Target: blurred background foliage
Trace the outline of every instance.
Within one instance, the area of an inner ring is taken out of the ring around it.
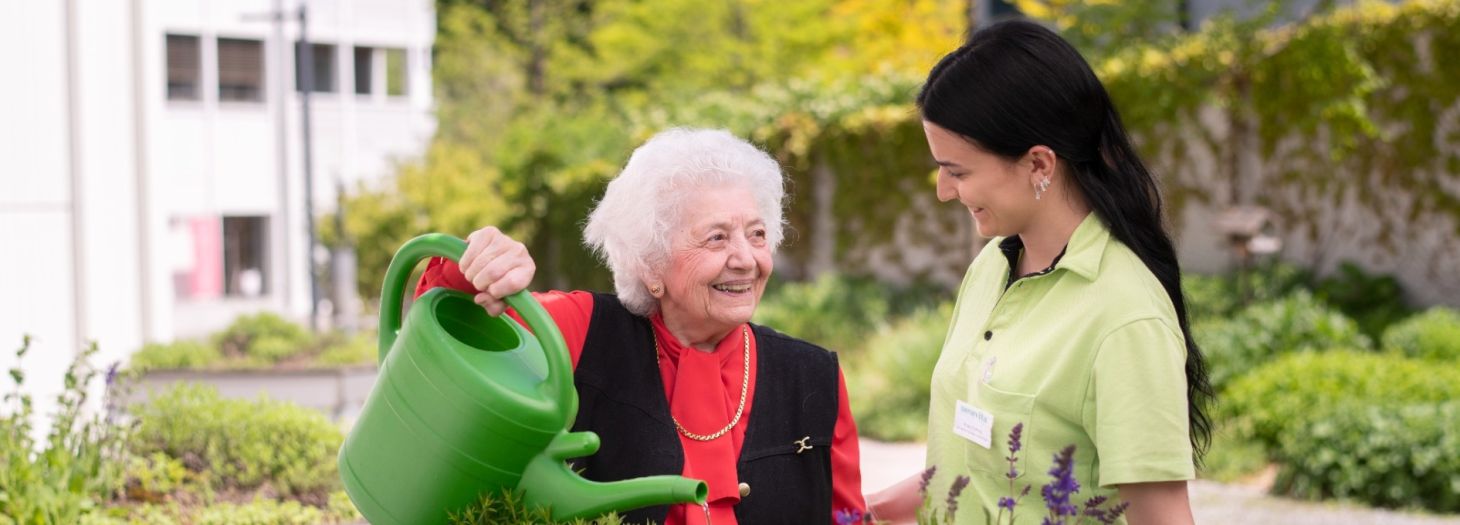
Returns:
[[[787,3],[754,0],[598,2],[582,0],[440,1],[434,69],[439,131],[424,157],[402,163],[398,176],[377,187],[355,187],[346,201],[343,236],[329,219],[320,222],[326,243],[352,242],[359,253],[358,291],[375,298],[388,257],[406,238],[430,230],[464,235],[483,225],[497,225],[527,243],[539,262],[537,288],[608,288],[607,274],[581,246],[580,227],[590,205],[637,144],[665,127],[682,125],[724,127],[765,147],[785,165],[790,182],[790,241],[782,253],[786,275],[813,279],[806,263],[819,255],[858,275],[852,248],[884,238],[930,185],[931,167],[911,100],[926,69],[960,42],[968,24],[967,2],[933,1],[811,0]],[[1111,91],[1135,139],[1164,181],[1173,218],[1191,201],[1214,207],[1256,203],[1272,208],[1296,236],[1322,247],[1335,232],[1312,217],[1353,201],[1384,216],[1374,242],[1398,251],[1403,241],[1383,234],[1436,213],[1460,229],[1460,198],[1447,191],[1431,191],[1460,170],[1460,157],[1440,125],[1441,110],[1460,93],[1460,69],[1439,66],[1442,49],[1460,49],[1460,4],[1452,1],[1363,2],[1337,8],[1324,1],[1293,24],[1272,25],[1279,1],[1247,18],[1217,17],[1190,31],[1182,29],[1177,0],[1134,2],[1019,0],[1020,10],[1051,23],[1081,48]],[[1185,163],[1196,146],[1215,154],[1220,181],[1194,179]],[[1256,173],[1243,172],[1240,156],[1256,149],[1269,165]],[[825,231],[812,217],[828,205],[841,228]],[[837,188],[829,203],[814,201],[811,189],[831,182]],[[1210,112],[1247,135],[1213,131]],[[1412,202],[1398,210],[1387,192],[1398,189]],[[1358,315],[1365,334],[1386,322]],[[836,238],[821,248],[803,240],[822,235]],[[1257,190],[1282,186],[1303,198]],[[1319,248],[1311,267],[1326,267]],[[1285,147],[1296,136],[1304,146]]]

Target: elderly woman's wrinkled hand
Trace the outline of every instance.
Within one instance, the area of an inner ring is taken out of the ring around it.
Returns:
[[[473,300],[493,315],[501,315],[507,308],[503,298],[525,289],[530,283],[535,273],[535,264],[524,244],[509,237],[495,227],[488,226],[472,233],[467,237],[468,246],[459,263],[463,274],[479,292]]]

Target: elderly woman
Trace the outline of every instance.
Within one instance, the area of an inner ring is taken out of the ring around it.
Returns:
[[[638,509],[625,516],[632,522],[746,524],[830,523],[834,512],[862,513],[858,441],[836,355],[817,346],[749,322],[773,270],[773,255],[782,238],[783,176],[776,162],[765,153],[723,131],[673,130],[660,133],[636,150],[589,218],[585,241],[606,261],[614,276],[615,295],[578,291],[535,294],[563,333],[571,355],[580,408],[573,430],[597,432],[603,444],[597,454],[577,460],[585,478],[601,481],[674,473],[708,482],[708,510],[692,505]],[[443,285],[475,294],[476,301],[495,316],[507,310],[502,298],[528,286],[536,267],[523,245],[490,226],[472,233],[459,266],[445,259],[431,260],[416,294]]]

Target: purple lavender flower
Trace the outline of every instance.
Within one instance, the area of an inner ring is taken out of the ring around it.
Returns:
[[[957,509],[957,498],[970,482],[970,477],[961,475],[956,477],[949,490],[947,501],[948,520],[952,521]]]
[[[1054,523],[1063,523],[1062,516],[1078,516],[1079,509],[1070,503],[1070,496],[1080,490],[1080,486],[1074,475],[1073,468],[1073,454],[1075,450],[1075,445],[1069,445],[1054,456],[1054,465],[1048,473],[1054,478],[1049,484],[1044,485],[1041,492]]]
[[[835,521],[838,525],[851,525],[863,523],[863,514],[860,510],[854,509],[842,509],[844,510],[839,510],[834,513]]]
[[[117,361],[109,366],[105,378],[105,384],[109,387],[114,384],[121,362]]]
[[[1023,423],[1021,422],[1015,425],[1010,432],[1008,444],[1011,456],[1016,453],[1021,449],[1021,442]]]
[[[1108,498],[1102,495],[1093,497],[1087,500],[1084,505],[1083,516],[1093,518],[1103,523],[1107,520],[1109,510],[1100,508]]]
[[[998,506],[1003,509],[1006,509],[1012,512],[1014,510],[1016,503],[1016,499],[1009,497],[1001,497],[998,502]]]
[[[1127,501],[1123,501],[1111,508],[1104,518],[1101,518],[1101,523],[1107,525],[1114,524],[1124,513],[1131,504]]]
[[[919,485],[919,494],[926,495],[927,489],[936,470],[936,465],[929,467],[922,473]]]

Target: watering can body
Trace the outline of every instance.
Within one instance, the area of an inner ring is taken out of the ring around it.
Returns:
[[[567,352],[560,333],[540,306],[524,291],[506,300],[534,329],[532,333],[508,317],[492,317],[461,291],[438,288],[421,295],[403,320],[399,312],[410,271],[423,257],[438,256],[459,259],[465,248],[463,240],[432,233],[411,240],[398,251],[386,274],[381,306],[379,378],[339,453],[339,468],[348,496],[371,524],[445,523],[450,513],[464,511],[485,493],[518,490],[527,504],[548,507],[555,519],[590,517],[610,511],[660,504],[705,501],[704,483],[675,476],[660,476],[610,483],[595,483],[583,479],[565,466],[565,459],[593,454],[598,445],[596,434],[568,432],[578,407]]]

